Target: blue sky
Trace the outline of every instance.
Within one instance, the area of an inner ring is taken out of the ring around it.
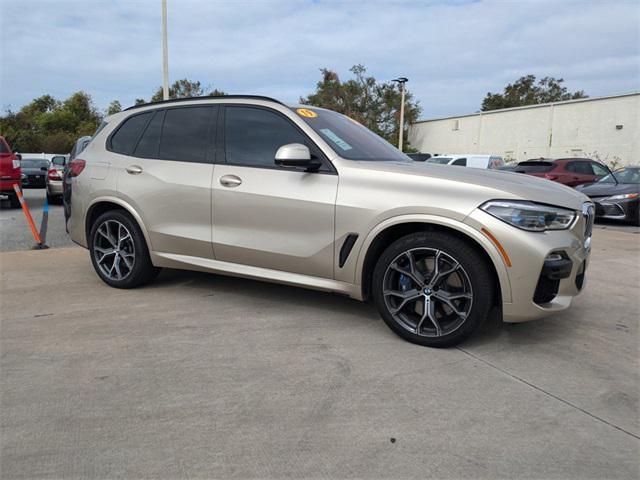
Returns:
[[[229,0],[168,0],[170,80],[187,77],[232,93],[265,94],[290,103],[313,91],[323,66],[334,70],[347,79],[349,67],[360,62],[380,81],[406,75],[410,80],[408,86],[422,105],[424,118],[466,113],[477,111],[487,91],[500,91],[508,83],[525,74],[562,77],[570,90],[584,89],[590,97],[640,91],[640,2],[633,0],[429,1]],[[149,98],[162,81],[161,0],[128,1],[0,0],[0,108],[15,110],[45,92],[62,99],[78,89],[89,92],[100,110],[117,98],[127,107],[138,97]]]

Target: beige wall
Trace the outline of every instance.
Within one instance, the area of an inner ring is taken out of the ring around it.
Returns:
[[[529,158],[548,157],[555,158],[581,156],[587,156],[605,161],[616,159],[623,164],[640,164],[640,93],[626,95],[556,103],[530,107],[526,107],[418,122],[409,129],[409,141],[412,147],[427,153],[473,153],[496,154],[519,161]],[[622,125],[622,129],[616,129],[616,125]]]

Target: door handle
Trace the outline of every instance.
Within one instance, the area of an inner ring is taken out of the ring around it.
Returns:
[[[136,175],[142,173],[143,169],[140,166],[136,165],[132,165],[126,168],[127,173],[134,175]]]
[[[234,175],[225,175],[220,178],[220,184],[226,187],[233,188],[238,186],[241,185],[242,181],[238,176]]]

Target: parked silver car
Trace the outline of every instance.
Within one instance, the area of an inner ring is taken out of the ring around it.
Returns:
[[[68,231],[74,241],[90,250],[90,258],[99,277],[114,288],[133,288],[154,279],[161,267],[192,269],[265,280],[336,292],[374,303],[388,326],[403,338],[422,345],[443,346],[456,344],[471,334],[497,305],[507,323],[525,321],[563,310],[582,289],[589,256],[594,207],[585,195],[555,183],[519,174],[416,163],[358,123],[336,112],[308,106],[289,106],[266,97],[230,96],[175,100],[137,106],[109,117],[83,153],[69,163]]]
[[[67,155],[59,155],[53,157],[46,177],[46,190],[47,200],[49,204],[61,203],[63,190],[62,183],[62,179],[63,171],[67,161]]]

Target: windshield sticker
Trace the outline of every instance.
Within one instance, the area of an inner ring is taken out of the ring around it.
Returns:
[[[322,133],[344,151],[347,151],[352,149],[351,145],[350,145],[338,136],[331,130],[327,128],[323,128],[325,129],[320,129],[321,134]]]
[[[296,111],[299,115],[308,118],[315,118],[317,117],[317,113],[309,109],[303,108],[298,108]]]

